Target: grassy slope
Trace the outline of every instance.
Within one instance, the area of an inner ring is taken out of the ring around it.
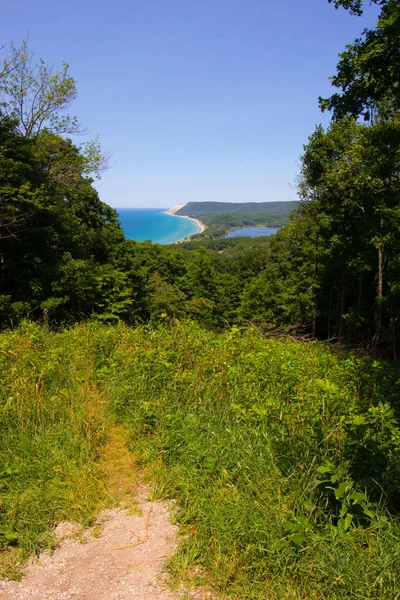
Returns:
[[[128,428],[131,446],[149,471],[158,497],[179,497],[183,542],[170,567],[177,576],[206,582],[233,598],[397,598],[400,590],[399,526],[395,515],[399,480],[399,438],[396,375],[388,366],[341,355],[317,343],[301,343],[284,340],[266,340],[253,332],[218,335],[184,324],[160,331],[89,325],[61,334],[49,334],[36,326],[3,335],[0,342],[3,390],[1,400],[3,411],[1,456],[3,493],[0,516],[25,550],[43,545],[52,524],[66,517],[89,521],[104,497],[99,459],[105,439],[105,430],[112,417]],[[106,415],[102,408],[103,398],[107,401]]]
[[[14,332],[3,333],[0,338],[0,576],[16,577],[19,573],[18,567],[28,554],[53,545],[52,528],[61,521],[70,520],[87,525],[91,523],[100,509],[121,499],[123,494],[115,481],[115,472],[121,489],[127,488],[129,478],[124,473],[120,463],[127,463],[123,453],[114,451],[121,446],[121,431],[111,426],[104,412],[104,400],[96,383],[96,369],[98,362],[107,352],[107,330],[96,328],[93,336],[90,327],[77,328],[62,334],[50,334],[45,328],[27,325]]]
[[[104,384],[115,416],[130,425],[133,447],[141,449],[144,463],[152,465],[160,495],[178,497],[182,507],[180,522],[187,536],[173,565],[178,577],[199,573],[199,565],[215,588],[236,598],[398,598],[400,562],[398,544],[399,526],[381,492],[388,480],[398,479],[398,424],[392,415],[398,392],[392,388],[397,376],[376,363],[363,363],[352,357],[339,355],[317,343],[302,344],[283,340],[266,340],[253,333],[218,336],[193,328],[178,326],[171,332],[127,331],[115,352]],[[373,473],[382,480],[373,484]],[[363,496],[368,485],[370,499]],[[316,484],[317,478],[328,483]]]

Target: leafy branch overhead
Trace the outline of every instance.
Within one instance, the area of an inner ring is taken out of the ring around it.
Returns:
[[[33,54],[28,48],[27,41],[23,41],[19,48],[11,43],[9,56],[3,60],[3,64],[0,73],[0,113],[16,122],[15,129],[22,136],[28,139],[38,139],[40,135],[46,145],[49,141],[48,133],[58,136],[84,134],[84,130],[79,123],[77,118],[66,113],[72,103],[76,99],[78,94],[75,80],[69,73],[69,64],[64,61],[61,71],[56,71],[42,59],[35,63]],[[109,167],[109,161],[110,157],[102,152],[98,136],[80,145],[81,161],[81,173],[88,175],[93,173],[98,179],[101,173]]]
[[[361,38],[356,39],[353,44],[347,45],[345,51],[341,53],[336,74],[330,78],[333,86],[342,90],[333,94],[328,98],[318,98],[322,111],[330,110],[336,120],[348,115],[355,117],[363,116],[365,120],[371,120],[378,109],[388,115],[400,109],[400,6],[397,0],[378,0],[374,3],[381,7],[377,26],[373,29],[365,29]],[[350,10],[352,14],[362,15],[362,0],[335,0],[336,9],[340,5]]]
[[[335,8],[339,8],[340,5],[347,10],[349,10],[351,14],[361,16],[363,13],[362,7],[363,3],[363,0],[328,0],[329,4],[330,3],[334,2]],[[380,6],[388,4],[388,0],[370,0],[370,2],[376,4]]]
[[[27,138],[31,138],[39,134],[44,127],[58,134],[76,134],[82,131],[76,118],[63,113],[78,95],[74,78],[69,75],[69,64],[64,62],[62,70],[56,72],[41,59],[35,63],[33,53],[28,49],[27,42],[23,41],[20,47],[10,44],[10,56],[3,61],[2,77],[0,79],[0,94],[2,111],[8,116],[18,120],[18,131]]]

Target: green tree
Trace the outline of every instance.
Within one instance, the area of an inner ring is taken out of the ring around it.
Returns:
[[[148,308],[150,316],[150,320],[154,322],[169,318],[179,318],[185,315],[185,305],[186,295],[176,286],[165,281],[158,273],[154,273],[150,282],[148,297]]]
[[[271,242],[268,259],[264,268],[257,276],[250,279],[245,285],[238,313],[240,318],[262,325],[269,329],[281,328],[295,330],[303,332],[310,331],[315,334],[314,318],[315,308],[315,292],[317,285],[315,269],[315,262],[316,246],[315,241],[316,233],[313,220],[300,213],[292,216],[292,223],[281,229]]]
[[[16,129],[22,137],[31,138],[41,135],[42,144],[51,144],[56,138],[51,136],[46,138],[45,132],[59,135],[84,133],[76,117],[70,115],[66,112],[78,95],[75,79],[69,74],[69,64],[64,62],[61,71],[55,71],[41,59],[35,63],[34,54],[29,50],[26,40],[18,47],[11,43],[9,56],[3,60],[3,64],[0,73],[0,109],[3,114],[16,121]],[[82,144],[80,150],[82,169],[85,174],[94,173],[98,178],[101,172],[108,168],[110,157],[102,152],[98,137]]]
[[[333,94],[328,98],[320,98],[320,105],[323,111],[328,110],[332,111],[334,119],[339,119],[347,115],[355,117],[362,115],[366,121],[375,118],[377,110],[385,111],[388,116],[400,109],[400,6],[397,0],[375,0],[381,9],[377,25],[374,29],[365,29],[361,38],[356,39],[354,43],[347,46],[344,52],[340,54],[340,60],[337,66],[337,74],[331,78],[332,85],[342,90]],[[343,6],[358,15],[362,13],[362,0],[335,0],[335,6]]]
[[[25,137],[30,138],[38,134],[45,127],[57,134],[78,133],[80,129],[76,118],[63,113],[67,110],[77,95],[76,81],[69,75],[69,65],[65,62],[61,71],[55,72],[41,59],[35,63],[32,52],[28,50],[27,42],[23,41],[19,48],[11,44],[9,57],[4,60],[0,85],[0,96],[4,113],[9,116],[18,120],[17,130]],[[14,65],[11,70],[8,65]]]
[[[302,181],[300,189],[303,200],[303,213],[313,217],[319,241],[319,283],[321,290],[320,307],[324,297],[329,299],[329,307],[319,311],[329,320],[328,330],[334,329],[339,336],[343,335],[346,325],[348,332],[357,327],[374,332],[375,343],[379,342],[383,325],[389,326],[392,319],[389,281],[394,275],[393,266],[399,247],[400,186],[398,176],[400,160],[400,121],[398,116],[379,121],[372,126],[361,125],[350,119],[335,123],[325,132],[320,128],[312,135],[303,155]],[[331,329],[331,320],[336,314],[336,323]]]
[[[50,301],[54,310],[54,291],[61,273],[62,257],[68,252],[74,260],[93,260],[100,265],[110,262],[116,246],[123,241],[123,235],[116,217],[115,211],[100,201],[90,179],[83,175],[84,163],[80,151],[70,142],[45,130],[30,140],[21,136],[17,130],[15,122],[3,117],[0,121],[0,284],[2,294],[8,298],[7,305],[11,307],[16,302],[28,303],[33,316],[41,315],[41,307]],[[93,291],[104,297],[97,283]],[[70,315],[74,314],[73,303],[69,302]],[[81,308],[77,305],[76,314],[81,314]],[[65,290],[57,296],[69,295]]]

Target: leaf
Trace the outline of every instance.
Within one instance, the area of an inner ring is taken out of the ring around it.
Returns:
[[[364,416],[360,415],[358,415],[353,419],[352,424],[358,426],[366,424],[367,422]]]
[[[356,503],[360,501],[364,501],[368,498],[367,497],[365,493],[355,491],[349,496],[349,500],[353,500],[355,504]]]
[[[347,531],[349,528],[353,517],[349,512],[346,517],[343,519],[344,518],[340,518],[338,521],[338,529],[342,531]]]
[[[332,471],[332,467],[330,467],[322,465],[315,470],[320,473],[331,473]]]
[[[292,519],[289,521],[287,526],[289,531],[296,532],[302,531],[306,530],[309,526],[309,522],[307,518],[303,516],[299,516]]]
[[[374,513],[372,511],[365,507],[363,507],[363,512],[364,514],[372,519],[375,517]]]
[[[315,381],[316,385],[321,389],[327,392],[337,392],[338,390],[338,386],[333,382],[327,379],[321,379],[317,378]]]
[[[299,533],[292,535],[292,541],[298,546],[302,545],[306,540],[307,538],[304,534],[300,533]]]
[[[346,481],[341,483],[340,483],[338,487],[335,491],[335,497],[338,499],[342,498],[348,489],[349,484],[350,483]]]

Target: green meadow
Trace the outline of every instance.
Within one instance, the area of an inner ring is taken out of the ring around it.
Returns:
[[[397,367],[316,342],[265,338],[254,330],[240,331],[237,327],[223,334],[206,331],[194,323],[176,323],[170,326],[129,328],[124,325],[85,324],[55,334],[42,325],[26,324],[0,335],[1,427],[0,444],[0,556],[2,575],[17,578],[26,557],[54,544],[52,530],[56,524],[66,519],[86,525],[93,523],[100,509],[110,504],[104,458],[113,431],[122,430],[140,476],[149,482],[154,498],[176,498],[174,517],[180,525],[180,547],[169,564],[172,582],[211,587],[217,597],[245,599],[318,598],[399,598],[400,532],[398,517],[400,481],[400,439],[398,422],[400,373]]]

